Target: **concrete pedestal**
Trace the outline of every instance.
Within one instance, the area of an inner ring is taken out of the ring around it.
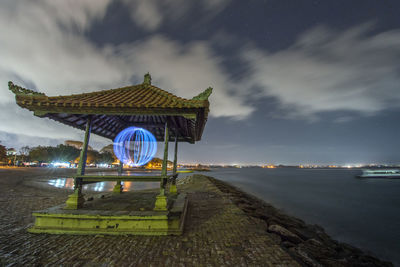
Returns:
[[[185,194],[179,194],[176,198],[169,200],[172,204],[168,210],[131,210],[127,207],[123,208],[113,208],[105,209],[105,207],[111,207],[112,198],[108,199],[106,204],[102,204],[103,199],[97,199],[98,203],[91,204],[91,209],[84,208],[75,210],[71,209],[64,209],[63,205],[50,208],[45,210],[34,212],[35,222],[34,226],[27,231],[34,233],[63,234],[75,234],[84,235],[99,234],[122,235],[130,234],[135,235],[181,235],[183,230],[187,206],[187,199]],[[155,201],[158,201],[167,203],[167,199],[159,198]],[[97,206],[102,209],[92,209]]]
[[[84,201],[84,197],[82,193],[81,193],[79,189],[75,189],[74,193],[68,196],[68,198],[66,202],[66,206],[63,208],[66,209],[75,210],[83,207]]]

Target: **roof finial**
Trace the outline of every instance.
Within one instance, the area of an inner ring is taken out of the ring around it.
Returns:
[[[28,95],[41,96],[48,97],[43,93],[42,93],[27,89],[21,87],[14,84],[13,82],[9,81],[8,84],[9,90],[13,92],[16,95]]]
[[[210,87],[208,88],[203,92],[196,96],[191,99],[194,100],[204,100],[202,101],[208,100],[208,99],[211,94],[213,89],[214,88]]]
[[[148,73],[144,75],[144,79],[143,84],[151,85],[151,81],[152,79],[150,73],[149,75],[149,71]]]

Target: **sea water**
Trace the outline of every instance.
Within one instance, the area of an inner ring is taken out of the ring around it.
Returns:
[[[336,240],[348,243],[369,252],[382,259],[392,261],[396,266],[400,264],[400,179],[362,179],[354,177],[362,171],[351,169],[309,169],[287,168],[266,169],[258,168],[217,168],[212,170],[209,175],[232,184],[239,188],[256,196],[278,208],[287,214],[303,219],[307,223],[320,225]]]

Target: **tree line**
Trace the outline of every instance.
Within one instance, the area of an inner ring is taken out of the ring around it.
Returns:
[[[7,150],[5,146],[1,145],[0,146],[0,162],[5,162],[7,159]]]
[[[10,163],[10,160],[13,164],[15,159],[21,162],[36,162],[40,163],[63,162],[68,162],[73,163],[79,160],[80,154],[80,149],[76,148],[77,147],[61,144],[55,146],[40,146],[32,147],[26,146],[22,147],[19,151],[20,152],[18,156],[7,156],[7,151],[6,146],[0,145],[0,161]],[[87,154],[87,164],[111,164],[116,159],[113,153],[106,151],[101,152],[94,150],[89,150]]]

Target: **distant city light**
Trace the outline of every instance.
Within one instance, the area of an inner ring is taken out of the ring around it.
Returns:
[[[52,162],[51,165],[53,167],[59,167],[68,168],[72,165],[68,162]]]
[[[114,152],[120,161],[127,165],[135,167],[137,166],[141,166],[149,162],[154,156],[157,150],[157,142],[153,134],[146,130],[142,128],[133,127],[129,127],[120,132],[116,137],[114,141]]]
[[[101,163],[101,164],[96,165],[101,168],[109,168],[110,166],[110,165],[105,163]]]

